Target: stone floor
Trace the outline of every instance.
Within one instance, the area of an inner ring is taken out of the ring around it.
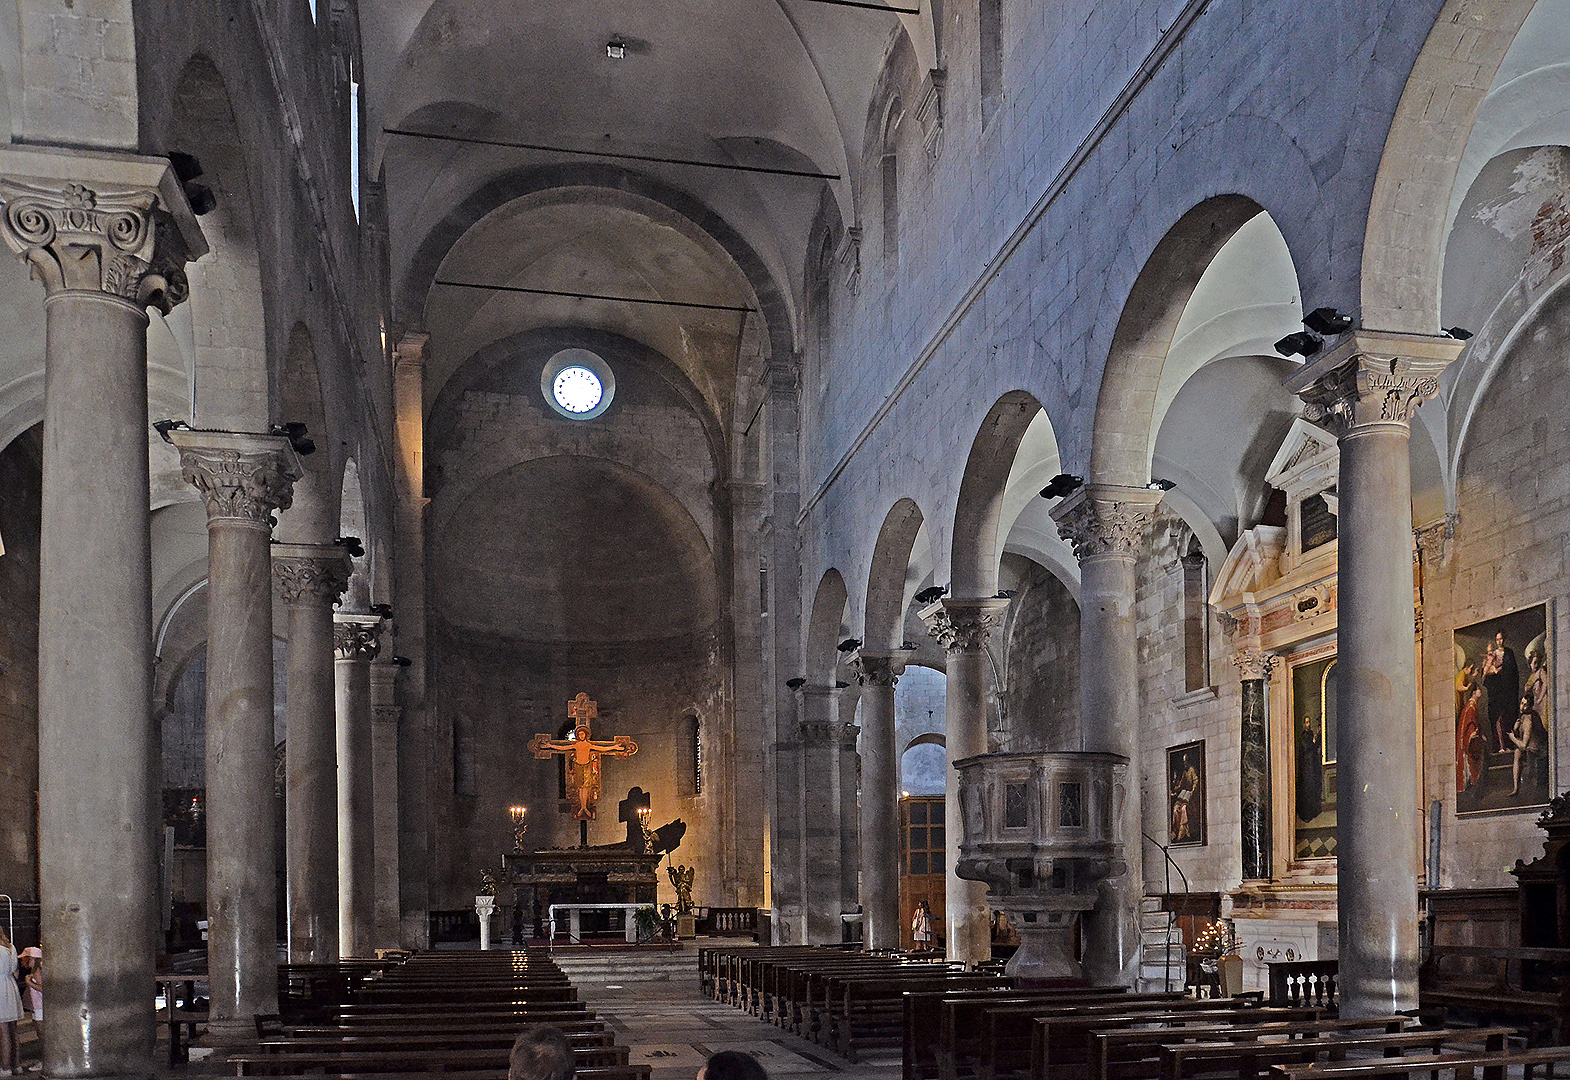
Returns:
[[[709,1054],[723,1050],[739,1050],[755,1055],[773,1079],[831,1075],[869,1080],[894,1080],[902,1074],[899,1050],[879,1051],[854,1065],[821,1046],[783,1031],[744,1012],[700,996],[696,971],[696,948],[689,944],[678,963],[675,957],[632,953],[618,954],[613,970],[571,970],[577,966],[565,957],[558,961],[570,974],[583,1000],[615,1030],[618,1042],[631,1046],[630,1061],[652,1066],[652,1080],[692,1080]]]

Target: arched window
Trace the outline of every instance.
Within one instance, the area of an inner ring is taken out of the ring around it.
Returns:
[[[452,765],[454,794],[462,796],[473,796],[475,792],[475,768],[473,726],[473,720],[465,714],[454,715],[452,723]]]
[[[885,260],[897,260],[899,239],[899,173],[896,138],[898,126],[903,116],[902,105],[897,97],[891,101],[885,120],[882,145],[881,174],[882,221],[883,234],[882,249]]]

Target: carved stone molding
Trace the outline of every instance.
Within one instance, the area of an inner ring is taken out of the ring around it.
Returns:
[[[50,296],[67,290],[101,292],[121,298],[140,307],[154,307],[166,315],[189,295],[184,265],[205,250],[192,251],[184,233],[166,208],[160,187],[130,187],[104,183],[6,177],[0,180],[0,197],[5,203],[0,228],[6,244],[24,260]]]
[[[1280,656],[1274,653],[1253,649],[1243,649],[1232,656],[1231,661],[1238,670],[1239,677],[1241,681],[1258,680],[1269,681],[1280,662]]]
[[[922,127],[923,144],[930,158],[936,160],[941,152],[943,141],[944,101],[947,74],[946,69],[933,69],[928,72],[919,89],[919,99],[916,109],[916,117]]]
[[[1356,331],[1329,353],[1302,368],[1287,385],[1307,403],[1304,416],[1342,438],[1375,428],[1407,428],[1418,405],[1438,394],[1440,373],[1460,353],[1463,343],[1455,339],[1383,332]]]
[[[416,331],[408,331],[399,336],[393,348],[395,363],[399,365],[412,365],[423,368],[427,358],[427,349],[430,334]]]
[[[821,746],[836,745],[840,740],[844,726],[837,722],[801,721],[799,724],[803,746]]]
[[[859,226],[850,226],[845,229],[840,244],[837,256],[846,289],[853,294],[858,293],[861,270],[860,254],[863,237],[863,228]]]
[[[1430,569],[1441,570],[1447,564],[1456,527],[1459,521],[1459,514],[1448,512],[1445,516],[1414,530],[1417,554],[1423,566]]]
[[[383,621],[380,616],[347,614],[335,614],[333,637],[336,660],[370,662],[378,655],[380,647],[380,637]]]
[[[1142,488],[1118,487],[1108,485],[1087,485],[1066,498],[1050,511],[1062,538],[1071,545],[1077,558],[1083,560],[1100,556],[1131,557],[1137,555],[1143,545],[1145,532],[1161,499],[1161,492]]]
[[[917,613],[927,627],[929,634],[949,653],[981,650],[985,646],[991,630],[1002,626],[1009,602],[1005,597],[974,599],[940,599]]]
[[[272,549],[273,557],[272,565],[274,585],[279,596],[287,605],[303,601],[330,604],[338,601],[346,589],[352,569],[349,556],[343,548],[333,545],[274,544]]]
[[[273,512],[292,506],[292,485],[304,472],[288,440],[282,436],[193,430],[171,431],[168,437],[180,452],[181,476],[199,490],[207,510],[209,523],[224,522],[271,532]]]

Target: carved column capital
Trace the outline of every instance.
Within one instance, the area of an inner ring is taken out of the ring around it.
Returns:
[[[850,663],[859,685],[894,688],[914,650],[896,650],[888,654],[875,654],[861,649]]]
[[[1081,561],[1101,556],[1130,557],[1137,555],[1143,543],[1145,530],[1154,518],[1154,513],[1161,499],[1161,492],[1148,489],[1097,484],[1084,486],[1063,500],[1050,511],[1062,538],[1071,545],[1077,558]]]
[[[837,722],[801,721],[799,725],[803,744],[807,746],[825,746],[837,744],[844,726]]]
[[[1278,654],[1255,649],[1246,648],[1233,655],[1231,661],[1238,670],[1240,681],[1256,680],[1269,681],[1280,661]]]
[[[272,545],[272,566],[275,589],[284,603],[313,602],[331,604],[338,601],[347,587],[352,568],[348,553],[338,545],[284,544]]]
[[[427,348],[429,341],[429,333],[408,330],[399,337],[393,347],[395,364],[423,366],[427,358]]]
[[[207,252],[206,243],[167,160],[151,158],[61,154],[35,148],[9,147],[0,152],[0,198],[5,204],[0,219],[0,237],[28,266],[50,296],[67,291],[101,292],[124,300],[140,308],[154,307],[166,315],[189,294],[184,265]]]
[[[1003,597],[984,598],[943,598],[917,612],[918,616],[927,627],[929,634],[949,653],[980,651],[985,645],[991,630],[1001,626],[1010,601]]]
[[[1442,517],[1414,530],[1417,555],[1424,567],[1436,570],[1442,569],[1447,562],[1459,517],[1457,513],[1447,513]]]
[[[182,477],[200,492],[207,510],[209,525],[222,522],[270,532],[273,526],[272,512],[292,506],[292,484],[304,471],[287,438],[282,436],[197,430],[173,430],[167,436],[179,451]]]
[[[1326,355],[1304,366],[1286,384],[1307,403],[1303,415],[1343,439],[1378,429],[1408,429],[1415,408],[1439,392],[1438,376],[1463,348],[1463,342],[1446,337],[1357,330]]]
[[[368,663],[376,657],[380,648],[380,637],[383,621],[381,616],[338,613],[334,617],[333,641],[336,659]]]

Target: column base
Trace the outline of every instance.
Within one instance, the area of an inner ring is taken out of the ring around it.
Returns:
[[[198,1039],[193,1042],[193,1046],[210,1047],[217,1049],[233,1049],[244,1046],[257,1044],[258,1038],[255,1022],[235,1019],[231,1020],[210,1019],[207,1023],[207,1031]]]
[[[1080,964],[1073,958],[1072,939],[1076,919],[1068,918],[1054,925],[1034,926],[1016,920],[1014,924],[1020,935],[1020,945],[1005,967],[1005,975],[1032,981],[1083,980],[1083,971]]]

